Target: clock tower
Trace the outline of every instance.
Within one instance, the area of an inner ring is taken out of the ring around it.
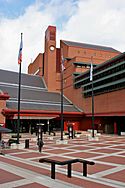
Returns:
[[[46,31],[45,34],[45,45],[44,62],[44,78],[49,91],[56,91],[56,27],[52,26],[49,26]]]

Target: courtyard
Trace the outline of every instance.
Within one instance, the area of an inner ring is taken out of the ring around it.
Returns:
[[[89,141],[87,132],[83,132],[73,139],[69,139],[64,136],[64,144],[60,144],[60,133],[57,131],[56,136],[45,134],[43,135],[43,139],[44,145],[40,154],[36,144],[37,140],[36,135],[26,134],[22,134],[22,137],[20,139],[20,143],[25,144],[25,140],[30,139],[29,148],[24,148],[20,149],[8,148],[3,150],[4,155],[0,155],[0,188],[11,188],[16,187],[21,188],[31,188],[29,187],[38,188],[55,187],[66,188],[71,187],[76,188],[80,187],[87,188],[121,188],[125,187],[125,136],[109,135],[102,134],[97,137],[100,139]],[[88,165],[88,173],[87,177],[82,176],[82,164],[76,163],[72,165],[72,177],[70,178],[67,177],[67,167],[56,165],[56,176],[55,180],[51,179],[50,174],[50,164],[44,163],[39,163],[39,159],[45,157],[62,161],[69,159],[73,159],[77,158],[86,159],[90,161],[95,161],[95,166]],[[9,139],[10,135],[5,133],[2,138],[6,141]]]

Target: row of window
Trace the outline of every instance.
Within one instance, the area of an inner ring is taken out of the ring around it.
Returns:
[[[101,93],[108,92],[114,90],[121,88],[119,87],[123,88],[123,84],[125,77],[125,61],[118,61],[120,62],[116,62],[109,65],[104,69],[100,71],[99,72],[97,68],[96,71],[93,72],[93,78],[94,94],[96,95]],[[87,74],[83,74],[82,76],[82,80],[77,80],[77,82],[74,78],[74,86],[75,88],[79,88],[81,87],[83,88],[83,92],[85,97],[91,96],[91,86],[92,86],[90,81],[88,73]],[[86,77],[83,78],[83,76],[84,76]]]
[[[104,71],[106,70],[110,70],[114,67],[117,67],[117,70],[113,70],[115,71],[113,72],[118,71],[118,69],[121,69],[121,67],[117,66],[121,63],[122,65],[123,63],[124,65],[125,58],[122,58],[122,59],[115,61],[114,61],[110,63],[105,63],[104,66],[98,66],[98,68],[93,70],[94,74],[94,75],[99,74],[102,72],[104,73],[102,74],[108,74]],[[81,81],[83,80],[81,79],[84,79],[88,77],[89,77],[89,72],[88,72],[86,73],[85,73],[79,76],[74,79],[74,83],[76,83],[75,86],[77,88],[81,87],[83,84]],[[89,80],[88,78],[84,83],[88,82]],[[123,69],[124,67],[124,66],[123,64]],[[95,77],[94,79],[96,79]],[[78,83],[80,84],[77,84]]]
[[[109,92],[121,89],[125,88],[125,80],[124,82],[115,84],[111,86],[106,87],[98,89],[94,91],[94,95],[99,95],[100,94]],[[86,93],[85,94],[83,90],[84,97],[91,97],[92,93],[92,91],[90,91]]]
[[[78,54],[82,54],[81,53],[88,56],[91,56],[96,57],[94,56],[98,57],[107,58],[111,58],[111,55],[106,53],[107,54],[103,54],[98,52],[96,53],[97,52],[91,53],[86,51],[80,52],[82,51],[78,50]]]

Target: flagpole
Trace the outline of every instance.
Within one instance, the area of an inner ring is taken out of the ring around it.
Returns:
[[[92,82],[92,137],[94,137],[94,97],[93,84],[93,80]]]
[[[93,57],[91,57],[91,67],[92,65],[91,70],[91,81],[90,79],[92,86],[92,136],[94,139],[94,93],[93,80]]]
[[[23,35],[21,32],[21,42],[20,46],[18,59],[19,69],[19,74],[18,81],[19,79],[18,88],[18,115],[17,130],[17,144],[19,144],[19,139],[20,125],[20,98],[21,84],[21,69],[22,55],[22,35]]]
[[[63,66],[62,68],[63,64],[63,60],[64,60],[62,57],[61,68],[61,140],[63,140],[63,132],[64,126],[63,113]]]

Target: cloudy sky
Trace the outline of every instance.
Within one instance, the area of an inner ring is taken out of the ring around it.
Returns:
[[[23,53],[22,72],[27,73],[27,68],[29,63],[34,60],[38,53],[44,52],[44,34],[46,29],[49,25],[53,25],[57,27],[57,47],[59,47],[59,40],[62,39],[81,42],[100,45],[109,46],[114,48],[122,52],[125,52],[125,0],[0,0],[0,69],[12,70],[17,72],[19,68],[17,58],[18,60],[18,54],[19,48],[21,31],[23,34]]]

